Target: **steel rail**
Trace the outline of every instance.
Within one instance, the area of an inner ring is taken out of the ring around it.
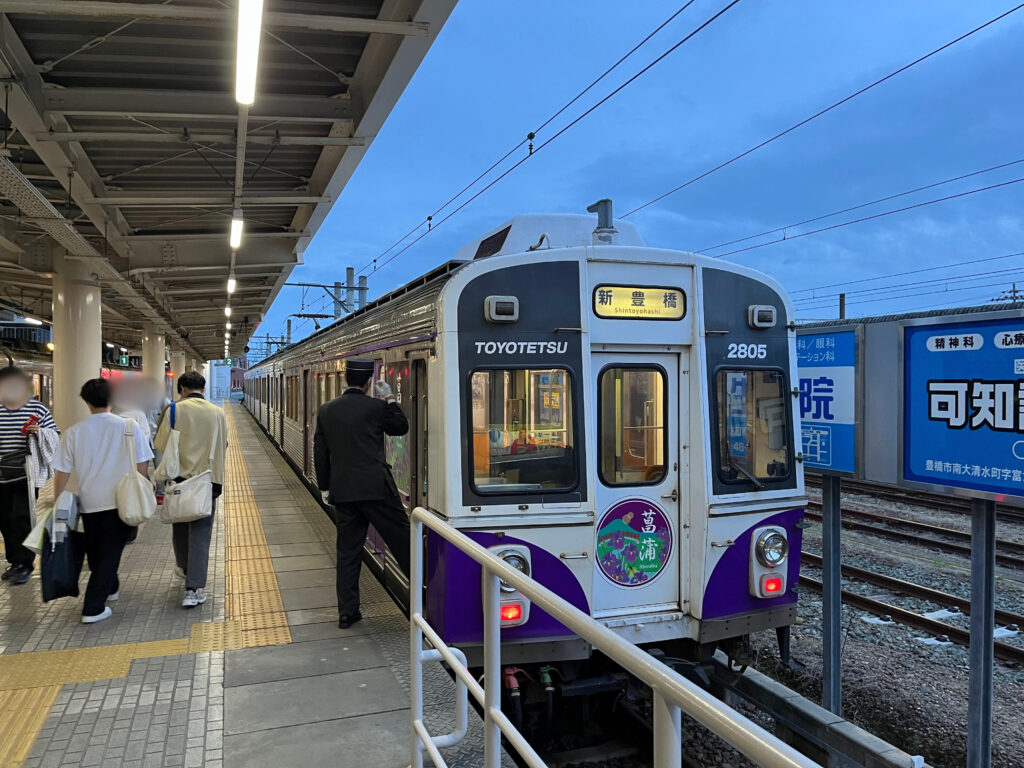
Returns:
[[[915,598],[924,599],[946,608],[957,608],[966,615],[970,614],[971,605],[970,600],[911,582],[853,566],[842,564],[842,576],[877,586]],[[995,614],[996,621],[1004,625],[1014,624],[1024,627],[1024,615],[996,609]],[[821,556],[808,552],[801,552],[801,560],[811,566],[820,568],[822,564]]]
[[[867,532],[886,538],[932,548],[970,558],[971,550],[970,545],[936,539],[909,532],[896,530],[879,525],[845,518],[848,511],[844,509],[842,524],[845,528]],[[1024,570],[1024,558],[1009,554],[996,552],[996,562],[1001,565],[1020,570]],[[812,512],[805,512],[806,517],[819,521],[822,515]],[[888,524],[904,522],[883,516],[877,516]],[[1005,542],[999,541],[1000,547]],[[862,514],[856,512],[852,514]]]
[[[960,514],[970,514],[971,509],[969,500],[926,491],[911,490],[862,481],[850,480],[843,478],[843,489],[852,493],[873,496],[880,500],[902,503]],[[998,516],[1001,521],[1014,523],[1024,523],[1024,510],[1017,507],[999,505]],[[820,487],[821,481],[820,476],[809,472],[805,474],[805,484],[812,487]]]
[[[883,601],[876,600],[848,590],[842,590],[842,597],[845,604],[879,616],[888,616],[898,623],[926,631],[936,635],[945,635],[953,642],[966,647],[970,647],[970,634],[969,630],[926,617]],[[995,658],[1024,665],[1024,649],[993,640]],[[816,591],[821,591],[821,581],[801,575],[800,584]]]

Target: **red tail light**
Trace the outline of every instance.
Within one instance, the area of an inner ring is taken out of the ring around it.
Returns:
[[[517,603],[513,603],[511,604],[505,604],[501,606],[500,613],[502,621],[511,622],[518,621],[522,618],[523,610],[521,605]]]
[[[774,576],[763,579],[763,590],[766,595],[780,594],[782,592],[783,584],[782,577]]]

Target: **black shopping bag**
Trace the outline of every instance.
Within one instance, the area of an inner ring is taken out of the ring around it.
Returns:
[[[69,531],[63,541],[51,546],[50,534],[48,530],[44,536],[41,558],[41,580],[43,601],[47,602],[62,597],[79,597],[79,581],[85,553],[84,533]]]

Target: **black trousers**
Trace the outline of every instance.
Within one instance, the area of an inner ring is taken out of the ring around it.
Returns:
[[[84,596],[83,616],[93,616],[102,613],[108,596],[119,591],[119,583],[118,570],[130,527],[121,520],[116,509],[82,514],[87,561],[90,569],[90,575]]]
[[[335,505],[337,534],[337,576],[336,585],[339,615],[351,616],[359,611],[359,578],[362,555],[369,525],[373,525],[383,538],[387,546],[405,574],[409,574],[410,560],[410,529],[408,515],[400,500],[396,497],[389,499],[357,501]]]
[[[0,533],[4,542],[6,558],[11,565],[22,565],[32,568],[36,554],[21,544],[31,531],[32,526],[29,508],[29,487],[27,478],[0,484]]]

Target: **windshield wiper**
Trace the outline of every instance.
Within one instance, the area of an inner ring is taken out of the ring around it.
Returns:
[[[742,475],[753,483],[758,490],[763,490],[765,486],[764,482],[741,466],[731,457],[729,459],[731,468]]]

